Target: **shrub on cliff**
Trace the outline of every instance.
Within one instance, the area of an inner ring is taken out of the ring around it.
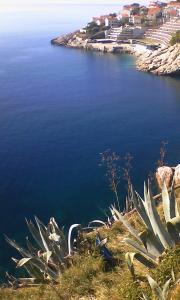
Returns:
[[[170,39],[170,44],[173,45],[177,43],[180,43],[180,30],[178,30],[174,35],[173,33],[171,40]]]
[[[85,29],[86,29],[86,32],[87,38],[93,38],[91,39],[100,38],[104,38],[105,36],[105,32],[104,34],[105,29],[103,25],[98,26],[100,25],[98,25],[94,22],[90,22]]]
[[[101,32],[98,32],[91,36],[91,39],[101,39],[105,38],[105,32],[103,31],[99,31]]]

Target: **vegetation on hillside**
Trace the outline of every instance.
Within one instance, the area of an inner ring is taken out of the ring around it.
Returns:
[[[174,35],[173,33],[171,40],[170,39],[170,44],[173,45],[177,43],[180,43],[180,30],[178,30]]]
[[[105,33],[106,27],[103,25],[98,25],[94,22],[90,22],[85,28],[86,32],[86,38],[91,39],[96,39],[105,38]]]

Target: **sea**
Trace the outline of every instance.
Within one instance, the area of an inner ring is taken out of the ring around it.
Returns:
[[[137,71],[135,65],[135,57],[126,55],[118,55],[87,52],[80,50],[64,48],[51,45],[50,40],[62,34],[71,32],[84,26],[90,21],[92,16],[118,11],[119,6],[110,4],[60,4],[56,1],[49,2],[37,1],[35,5],[0,8],[0,273],[3,280],[5,271],[9,270],[13,275],[14,267],[10,256],[19,257],[4,241],[4,234],[22,244],[29,233],[24,218],[33,219],[36,214],[45,224],[53,216],[60,225],[65,225],[66,231],[71,223],[87,224],[94,219],[107,220],[108,206],[114,202],[114,196],[110,189],[106,169],[100,165],[100,154],[107,150],[116,152],[123,158],[128,152],[133,156],[131,173],[133,184],[141,194],[143,183],[149,173],[156,169],[162,140],[166,142],[166,163],[175,167],[180,161],[180,78],[158,77]],[[125,195],[124,180],[119,185],[120,206],[123,210]]]

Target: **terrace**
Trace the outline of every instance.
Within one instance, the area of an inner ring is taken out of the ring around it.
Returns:
[[[167,45],[168,45],[171,39],[172,34],[179,30],[180,30],[180,18],[174,18],[169,21],[165,23],[157,29],[150,29],[146,32],[145,37],[148,39],[155,40],[160,43]]]

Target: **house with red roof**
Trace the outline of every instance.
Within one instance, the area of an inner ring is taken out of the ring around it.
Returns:
[[[176,1],[172,1],[168,3],[167,7],[180,8],[180,2]]]
[[[147,14],[148,18],[148,19],[153,20],[155,20],[162,15],[162,9],[160,7],[156,6],[157,7],[149,8],[148,11],[148,16]]]
[[[168,3],[166,8],[164,9],[163,14],[166,19],[176,17],[180,17],[180,2],[174,1],[172,1]]]
[[[92,20],[94,22],[98,25],[100,26],[103,25],[107,27],[109,27],[117,25],[117,24],[119,21],[116,15],[117,14],[112,14],[108,15],[104,15],[97,17],[93,17]]]
[[[132,15],[130,19],[130,22],[134,24],[135,25],[141,25],[143,17],[144,16],[138,15]]]

